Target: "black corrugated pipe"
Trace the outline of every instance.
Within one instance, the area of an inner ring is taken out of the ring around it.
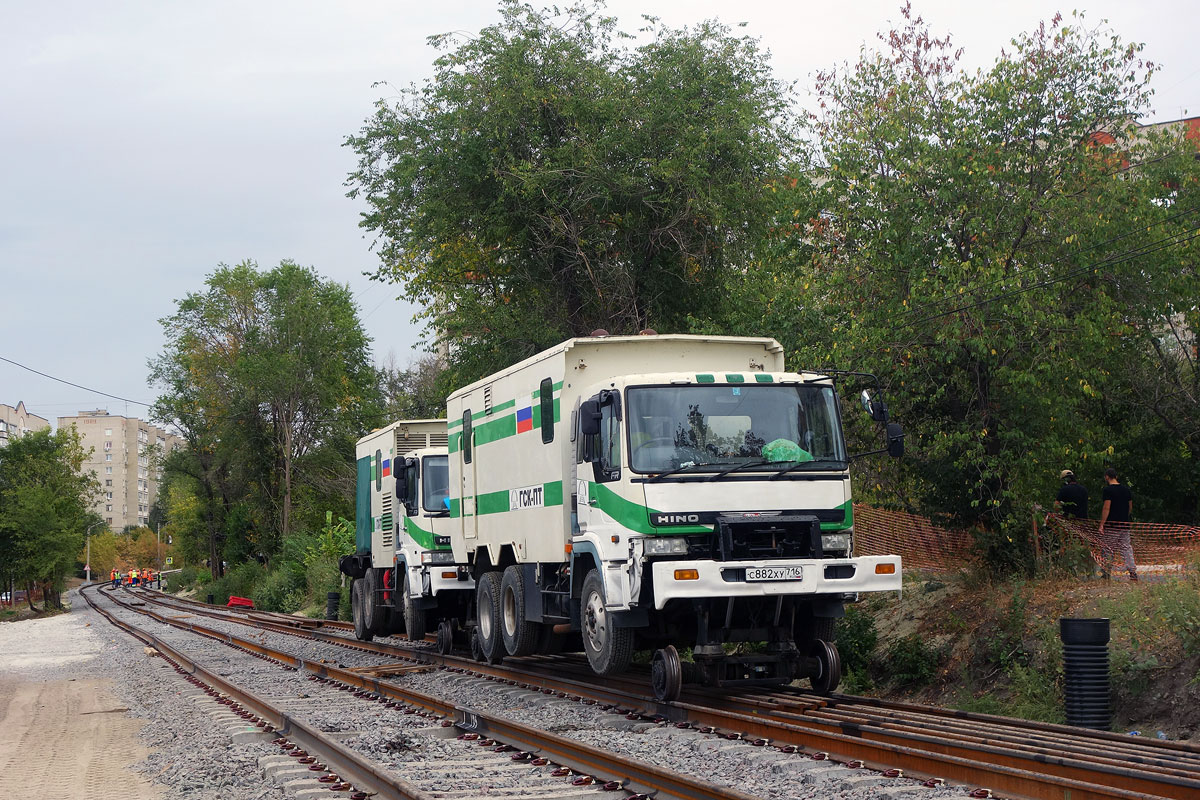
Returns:
[[[327,605],[325,615],[325,620],[337,620],[340,600],[340,592],[327,592]]]
[[[1071,725],[1100,730],[1109,730],[1111,726],[1110,687],[1108,643],[1110,639],[1110,620],[1106,618],[1060,618],[1060,635],[1063,645],[1066,721]]]

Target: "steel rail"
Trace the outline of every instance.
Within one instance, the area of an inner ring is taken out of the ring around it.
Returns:
[[[600,750],[590,745],[497,717],[429,695],[404,688],[390,682],[322,662],[307,660],[254,641],[161,615],[154,611],[124,602],[110,595],[112,601],[135,613],[146,615],[162,623],[272,658],[289,666],[309,672],[313,677],[360,688],[405,704],[423,709],[444,718],[454,718],[456,727],[468,732],[503,731],[504,735],[496,737],[515,747],[520,744],[522,750],[542,756],[584,775],[596,776],[627,791],[659,797],[674,797],[683,800],[758,800],[757,796],[748,794],[729,787],[722,787],[630,757]]]
[[[389,774],[358,754],[324,735],[318,730],[280,709],[246,689],[238,686],[208,669],[187,655],[152,634],[121,620],[98,604],[84,590],[100,584],[92,584],[81,588],[80,593],[90,606],[117,627],[156,650],[178,665],[186,665],[182,672],[196,677],[269,723],[273,730],[326,763],[329,772],[335,773],[349,783],[387,800],[436,800],[437,795],[425,792],[399,777]]]
[[[638,708],[649,714],[738,733],[744,737],[826,751],[846,760],[859,760],[882,769],[901,768],[912,774],[949,779],[1032,800],[1101,800],[1155,797],[1186,800],[1200,796],[1200,761],[1174,768],[1167,755],[1191,754],[1200,750],[1188,745],[1159,748],[1148,740],[1134,744],[1125,737],[1064,726],[903,704],[887,719],[869,716],[868,708],[892,708],[881,700],[853,706],[857,699],[844,695],[822,696],[797,694],[784,698],[730,696],[704,690],[694,693],[704,701],[658,704],[648,698],[590,684],[523,668],[514,669],[388,645],[348,640],[344,637],[269,623],[257,623],[209,613],[227,620],[342,645],[465,670],[511,683],[528,683],[548,689]],[[926,728],[910,720],[920,714],[933,721]],[[1098,745],[1127,752],[1127,757],[1099,750]],[[971,722],[984,727],[973,733],[960,729]]]

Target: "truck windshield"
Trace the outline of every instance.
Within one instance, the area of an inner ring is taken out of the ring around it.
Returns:
[[[685,468],[688,473],[702,472],[803,470],[802,464],[811,462],[814,469],[836,469],[844,466],[845,454],[834,392],[830,386],[752,384],[748,385],[697,385],[630,388],[626,394],[631,469],[639,473],[661,473]]]
[[[445,500],[448,494],[448,456],[444,455],[423,457],[423,470],[422,503],[426,511],[438,513],[445,511]]]

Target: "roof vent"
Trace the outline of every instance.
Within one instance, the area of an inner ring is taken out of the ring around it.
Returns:
[[[659,334],[656,330],[649,328],[644,329],[640,330],[638,335],[643,336],[655,336]]]
[[[593,338],[601,338],[606,337],[610,335],[608,331],[604,329],[595,329],[588,335]]]

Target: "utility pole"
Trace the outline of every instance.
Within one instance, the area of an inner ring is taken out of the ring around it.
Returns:
[[[97,522],[87,528],[85,535],[86,543],[86,562],[85,566],[86,580],[89,584],[91,581],[90,556],[90,531],[104,522]]]
[[[163,559],[161,549],[161,520],[157,526],[157,540],[156,549],[157,565],[160,572],[163,566]]]

